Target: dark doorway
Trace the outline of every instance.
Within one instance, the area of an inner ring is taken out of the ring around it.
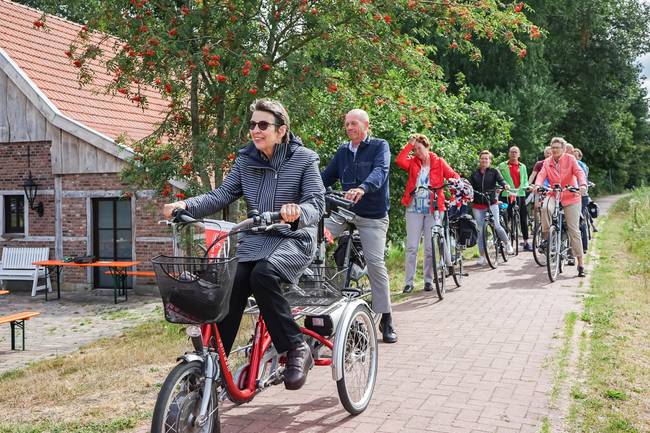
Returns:
[[[102,199],[93,199],[93,254],[100,260],[127,261],[132,260],[132,233],[131,204],[129,200],[101,198]],[[100,287],[113,288],[113,276],[105,274],[108,268],[100,267],[94,269],[93,279],[94,287]]]

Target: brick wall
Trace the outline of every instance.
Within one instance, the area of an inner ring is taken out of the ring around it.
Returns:
[[[0,143],[0,190],[18,191],[23,192],[23,184],[28,176],[28,160],[27,156],[28,144],[30,149],[30,166],[33,180],[38,184],[37,196],[34,205],[38,205],[42,201],[44,210],[43,216],[39,217],[36,211],[28,209],[28,228],[30,236],[53,236],[55,220],[54,197],[52,193],[54,186],[54,178],[52,174],[50,152],[50,142],[20,142],[18,143]],[[0,246],[31,247],[50,247],[53,252],[54,242],[42,241],[25,241],[23,236],[8,235],[4,241],[0,239]],[[24,207],[29,208],[28,200],[25,200]]]
[[[162,218],[161,209],[164,202],[150,198],[148,194],[136,193],[135,198],[136,211],[132,226],[136,238],[150,238],[140,242],[136,241],[134,259],[143,261],[137,270],[151,270],[150,259],[159,254],[171,254],[171,241],[165,242],[151,238],[169,237],[170,233],[166,226],[157,224]],[[31,169],[34,180],[39,184],[39,192],[36,202],[43,201],[44,215],[40,218],[35,211],[29,211],[29,236],[55,236],[54,178],[52,171],[49,142],[30,143]],[[86,255],[88,250],[87,241],[79,239],[88,237],[87,216],[87,197],[72,197],[64,195],[62,199],[62,214],[61,219],[63,239],[63,256]],[[0,177],[0,190],[23,190],[22,185],[27,176],[27,143],[1,143],[0,148],[0,166],[2,170]],[[100,174],[77,174],[63,175],[61,179],[63,192],[106,191],[123,191],[127,185],[122,183],[117,173],[104,173]],[[18,236],[0,240],[0,246],[46,246],[51,248],[50,257],[54,259],[54,241],[25,241],[24,237]],[[86,270],[81,268],[67,268],[63,274],[65,284],[86,285]],[[139,283],[145,283],[149,280],[140,278]],[[92,195],[98,198],[102,195]]]

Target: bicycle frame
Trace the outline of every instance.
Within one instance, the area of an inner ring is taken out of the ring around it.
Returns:
[[[245,380],[242,388],[236,381],[230,366],[217,325],[213,323],[201,325],[201,340],[204,348],[204,354],[208,360],[212,353],[216,353],[220,372],[226,390],[230,399],[238,405],[252,400],[256,394],[265,388],[273,384],[278,377],[271,376],[264,382],[259,382],[261,373],[265,364],[272,361],[277,361],[278,354],[274,354],[267,359],[264,355],[272,345],[271,338],[261,313],[257,320],[251,344],[240,349],[250,352],[247,358],[249,362],[244,366]],[[330,350],[334,350],[334,345],[331,341],[315,332],[305,328],[301,328],[302,333],[316,340]],[[315,366],[331,366],[332,358],[324,359],[315,359]]]

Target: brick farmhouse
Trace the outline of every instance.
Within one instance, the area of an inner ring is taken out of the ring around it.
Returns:
[[[132,195],[124,195],[125,186],[121,183],[119,173],[133,153],[130,148],[117,143],[118,138],[137,140],[149,135],[162,119],[167,103],[160,95],[152,91],[145,92],[150,103],[145,111],[121,95],[106,95],[100,88],[112,78],[100,66],[93,65],[95,76],[93,84],[80,88],[77,79],[78,71],[64,54],[82,26],[48,15],[46,28],[37,28],[33,23],[41,18],[42,12],[5,0],[0,0],[0,247],[11,246],[50,247],[50,259],[61,259],[66,256],[93,255],[101,259],[142,260],[137,270],[151,270],[149,259],[154,255],[170,252],[172,243],[167,228],[158,224],[161,206],[153,191],[140,191]],[[111,277],[104,274],[104,268],[93,270],[70,269],[63,273],[65,286],[112,287]],[[31,172],[34,181],[38,186],[36,199],[30,207],[23,187]],[[133,285],[137,286],[151,280],[134,278]],[[42,203],[42,216],[38,211],[38,203]]]

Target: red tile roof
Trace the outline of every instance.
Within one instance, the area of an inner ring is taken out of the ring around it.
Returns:
[[[36,85],[64,115],[114,139],[123,134],[134,140],[140,139],[151,133],[163,118],[163,114],[167,109],[167,102],[154,90],[146,90],[142,93],[148,97],[148,108],[143,112],[141,108],[127,99],[124,95],[106,95],[101,88],[113,78],[105,70],[94,61],[91,67],[94,72],[94,81],[80,89],[77,77],[78,69],[71,64],[65,53],[82,26],[54,16],[47,16],[45,29],[36,29],[33,23],[41,17],[42,12],[5,0],[0,0],[0,46]]]

